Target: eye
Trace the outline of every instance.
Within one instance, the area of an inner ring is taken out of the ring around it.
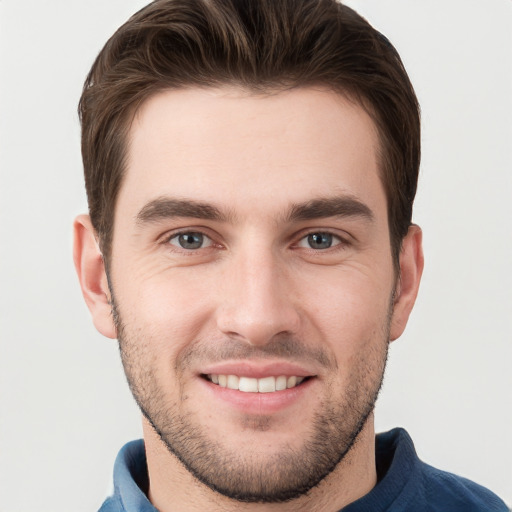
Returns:
[[[211,246],[213,241],[208,237],[202,233],[198,232],[183,232],[173,235],[168,241],[170,244],[185,250],[195,250]]]
[[[298,246],[317,250],[323,250],[331,248],[333,246],[340,244],[341,242],[340,238],[330,233],[326,232],[314,232],[309,234],[303,238],[299,241]]]

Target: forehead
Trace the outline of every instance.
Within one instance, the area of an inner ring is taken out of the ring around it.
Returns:
[[[324,197],[334,194],[347,194],[371,203],[384,197],[378,173],[378,136],[375,124],[363,108],[346,97],[325,89],[302,88],[272,94],[258,95],[236,88],[218,88],[169,90],[156,94],[144,103],[135,117],[129,135],[127,170],[118,200],[118,209],[125,206],[135,212],[157,196],[185,197],[213,203],[227,203],[232,210],[249,211],[270,206],[267,198],[272,197],[275,208],[285,208],[288,202],[303,202],[315,197]]]

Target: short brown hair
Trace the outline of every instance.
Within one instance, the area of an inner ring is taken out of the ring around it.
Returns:
[[[86,187],[91,220],[100,240],[100,245],[107,262],[110,254],[115,206],[125,168],[128,132],[134,115],[144,100],[162,89],[231,84],[258,92],[282,90],[295,87],[320,85],[354,98],[370,113],[379,130],[381,178],[387,196],[390,237],[395,264],[398,260],[402,240],[410,226],[420,159],[420,119],[418,102],[399,55],[389,41],[353,10],[334,0],[156,0],[138,12],[116,31],[98,55],[86,80],[79,106],[79,113],[82,125],[82,151]]]

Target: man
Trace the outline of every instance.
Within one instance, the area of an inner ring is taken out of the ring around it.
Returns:
[[[114,469],[115,491],[101,511],[266,510],[349,511],[370,510],[507,510],[503,502],[484,487],[420,463],[408,434],[400,429],[375,437],[373,411],[382,380],[389,342],[402,335],[415,300],[423,267],[420,228],[411,223],[420,152],[419,110],[412,86],[392,44],[352,10],[331,0],[299,1],[157,0],[139,12],[117,31],[98,56],[87,79],[80,105],[83,156],[90,214],[75,221],[75,261],[82,289],[98,331],[118,340],[127,380],[143,415],[144,440],[123,447]]]

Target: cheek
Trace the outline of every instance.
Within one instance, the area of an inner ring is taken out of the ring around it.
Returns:
[[[318,294],[315,300],[318,306],[310,316],[313,334],[320,333],[320,338],[332,353],[338,365],[338,370],[332,378],[333,393],[339,392],[346,397],[358,397],[361,393],[368,396],[373,395],[380,380],[384,369],[389,342],[389,331],[392,284],[387,288],[380,287],[372,280],[357,278],[349,279],[346,275],[343,284],[334,285],[323,294]]]
[[[173,357],[199,335],[201,331],[209,326],[212,316],[212,295],[210,283],[200,273],[183,272],[178,269],[159,270],[154,269],[139,269],[132,279],[128,279],[114,287],[119,311],[127,332],[139,332],[141,337],[151,344],[151,351],[160,353],[163,358]]]
[[[318,330],[323,331],[332,342],[344,346],[362,343],[373,339],[382,335],[383,326],[387,327],[390,305],[393,289],[393,284],[389,276],[378,275],[358,269],[344,269],[325,276],[322,280],[316,278],[314,287],[310,286],[311,281],[305,280],[302,287],[302,295],[305,312]]]

